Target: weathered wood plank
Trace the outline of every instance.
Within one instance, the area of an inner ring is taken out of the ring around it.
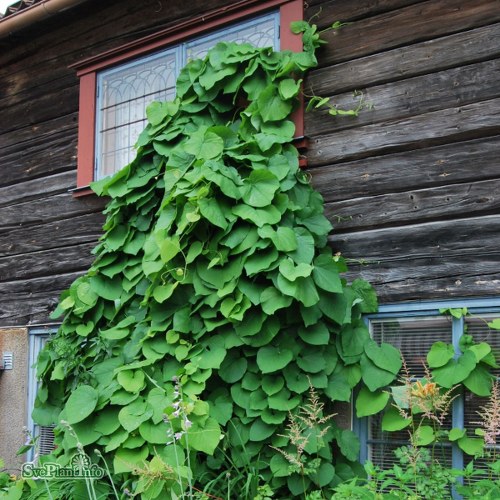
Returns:
[[[76,79],[73,85],[64,87],[56,92],[48,92],[41,95],[32,94],[30,98],[21,103],[2,110],[2,119],[0,122],[0,134],[18,130],[24,128],[27,124],[34,125],[56,119],[60,117],[69,115],[78,111],[78,104],[79,88]]]
[[[334,250],[341,251],[343,255],[363,264],[351,263],[349,276],[353,278],[360,275],[374,284],[384,301],[417,299],[422,300],[450,296],[482,296],[500,293],[500,216],[492,215],[475,218],[417,224],[344,234],[334,234],[329,238]]]
[[[37,79],[28,79],[25,74],[17,75],[16,80],[11,73],[7,74],[6,78],[0,79],[0,86],[5,88],[9,86],[14,87],[14,91],[10,93],[0,92],[0,108],[7,110],[12,107],[19,106],[25,106],[34,98],[40,98],[48,94],[54,94],[73,86],[77,85],[78,79],[74,71],[68,68],[63,60],[57,59],[52,61],[50,67],[40,66],[34,61],[34,67],[30,67],[30,71],[37,73]],[[6,79],[15,80],[11,82],[5,81]]]
[[[312,89],[311,94],[325,96],[358,89],[450,68],[458,66],[462,66],[486,59],[492,59],[500,55],[500,23],[491,25],[384,52],[312,71],[308,75],[305,86]]]
[[[60,220],[62,213],[67,218],[101,211],[104,203],[103,199],[93,196],[87,196],[75,198],[69,193],[63,193],[54,195],[0,208],[0,233],[23,226],[26,227],[42,223]]]
[[[0,259],[0,283],[24,279],[30,279],[65,274],[72,272],[85,271],[94,259],[91,255],[91,251],[94,247],[96,243],[85,243],[83,244],[66,247],[53,248],[48,250],[15,255],[15,265],[13,265],[13,257],[9,255]]]
[[[72,273],[66,275],[41,278],[4,283],[0,283],[0,326],[31,325],[49,323],[55,322],[49,318],[50,313],[54,310],[57,305],[59,297],[62,291],[66,290],[76,278],[84,273]]]
[[[3,156],[18,152],[23,148],[28,148],[34,146],[46,146],[50,139],[55,135],[56,140],[60,137],[65,135],[71,138],[76,133],[78,118],[78,113],[74,113],[53,119],[46,122],[33,125],[28,125],[14,132],[7,133],[0,135],[0,151]]]
[[[308,162],[311,167],[353,159],[357,159],[410,149],[422,148],[445,143],[461,141],[485,136],[498,135],[500,131],[500,99],[493,99],[457,108],[453,108],[427,113],[409,118],[370,125],[351,130],[344,130],[334,133],[316,137],[311,140],[308,155]]]
[[[314,187],[319,190],[327,202],[380,194],[451,184],[478,181],[498,178],[500,174],[498,163],[500,156],[500,135],[489,138],[455,143],[430,148],[413,150],[395,154],[369,158],[362,160],[309,169]],[[472,165],[481,165],[481,168],[471,168]]]
[[[482,257],[500,256],[500,215],[490,215],[474,218],[461,218],[453,220],[430,222],[422,224],[418,223],[390,228],[381,228],[368,231],[352,232],[344,234],[335,231],[329,238],[334,248],[339,250],[349,247],[349,252],[343,252],[346,256],[373,263],[384,262],[396,263],[402,261],[416,259],[438,258],[451,260],[466,255]]]
[[[51,194],[68,192],[68,187],[75,183],[75,172],[71,171],[40,178],[40,179],[31,180],[17,179],[19,183],[0,188],[0,207],[33,199]]]
[[[457,2],[457,0],[430,0],[426,2],[413,5],[353,23],[339,30],[325,33],[323,37],[329,42],[322,50],[319,56],[320,66],[328,66],[335,63],[369,55],[402,46],[436,38],[500,21],[500,0],[476,0],[472,2]]]
[[[421,2],[425,0],[359,0],[355,1],[351,0],[308,0],[306,5],[305,18],[315,23],[321,28],[327,27],[337,21],[353,21],[365,17],[377,15]]]
[[[105,220],[104,216],[98,212],[65,219],[65,214],[61,214],[62,219],[52,222],[33,226],[23,227],[4,232],[0,240],[0,257],[7,255],[13,256],[19,254],[31,252],[37,252],[59,247],[66,247],[91,242],[97,242],[98,238],[102,235],[102,226]]]
[[[364,101],[372,107],[360,111],[358,117],[331,117],[326,109],[321,109],[305,115],[306,134],[312,136],[389,120],[399,119],[447,108],[460,106],[495,98],[500,96],[500,59],[487,61],[420,76],[383,85],[362,89]],[[351,93],[331,97],[332,101],[341,109],[354,109],[361,97],[355,97]]]
[[[448,185],[399,193],[391,193],[370,197],[357,198],[336,202],[328,203],[325,208],[325,213],[334,223],[337,230],[357,230],[376,227],[390,226],[434,220],[458,218],[466,214],[471,217],[498,212],[500,208],[500,179],[492,179],[486,181]]]
[[[459,265],[453,270],[445,263],[433,266],[424,265],[401,266],[398,276],[388,277],[389,271],[382,268],[376,270],[363,267],[359,269],[353,268],[345,277],[350,281],[360,277],[370,282],[374,287],[381,303],[392,303],[396,302],[418,300],[417,301],[457,298],[472,298],[496,296],[500,293],[500,272],[496,271],[500,263],[499,259],[492,263],[481,262],[473,258],[460,261]]]
[[[26,181],[52,175],[69,170],[73,171],[74,180],[68,184],[68,188],[76,186],[76,166],[77,130],[73,115],[34,126],[25,128],[0,136],[0,153],[2,168],[2,174],[0,178],[0,186],[10,185],[21,180]],[[13,142],[17,136],[19,143]]]

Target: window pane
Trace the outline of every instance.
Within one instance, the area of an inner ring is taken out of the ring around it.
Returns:
[[[177,50],[170,50],[165,52],[144,58],[137,62],[104,72],[99,75],[99,96],[97,151],[97,179],[110,175],[130,162],[135,154],[133,147],[140,133],[146,125],[146,106],[154,100],[165,100],[172,99],[175,94],[175,82],[179,70],[177,60]]]
[[[371,321],[371,328],[372,338],[379,344],[383,342],[388,343],[400,350],[405,360],[411,376],[418,378],[425,376],[424,365],[428,351],[434,342],[441,341],[448,343],[452,343],[452,328],[450,320],[444,317],[428,318],[419,318],[396,318],[376,320]]]
[[[279,17],[277,13],[261,17],[252,21],[219,31],[211,35],[200,38],[186,44],[186,55],[187,61],[197,58],[201,58],[205,56],[210,48],[214,46],[219,42],[224,41],[240,43],[249,43],[257,47],[271,47],[275,49],[279,48],[278,40],[279,26],[278,27]]]

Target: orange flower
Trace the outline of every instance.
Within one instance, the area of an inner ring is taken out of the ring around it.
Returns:
[[[412,396],[423,399],[437,395],[438,391],[436,384],[432,382],[428,382],[424,385],[419,381],[417,381],[414,387],[411,392]]]

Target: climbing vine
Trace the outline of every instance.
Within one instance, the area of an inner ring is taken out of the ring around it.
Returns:
[[[323,200],[299,168],[298,153],[292,143],[295,128],[290,116],[297,104],[303,73],[316,65],[315,50],[321,43],[315,27],[302,22],[293,24],[293,30],[304,35],[303,53],[256,48],[248,44],[219,43],[203,60],[193,60],[180,72],[174,101],[151,104],[147,110],[148,125],[138,139],[136,158],[111,178],[92,184],[96,194],[110,196],[103,233],[90,270],[63,293],[54,317],[65,314],[60,330],[40,355],[37,369],[42,382],[32,417],[41,425],[56,424],[56,460],[66,464],[79,446],[85,446],[94,462],[101,453],[122,485],[139,490],[145,498],[159,498],[163,490],[181,494],[188,483],[199,487],[216,476],[228,461],[239,468],[251,462],[264,482],[284,498],[331,486],[355,475],[359,443],[352,431],[339,429],[332,419],[315,440],[303,447],[302,460],[311,466],[293,469],[285,457],[295,451],[286,429],[288,415],[306,407],[312,389],[321,412],[336,401],[350,401],[352,389],[361,382],[374,397],[395,378],[402,364],[395,348],[372,341],[361,316],[376,309],[376,297],[370,285],[359,279],[348,285],[341,274],[347,270],[344,258],[333,254],[326,241],[332,226],[323,213]],[[136,470],[159,470],[158,463],[177,472],[154,483],[137,482]]]

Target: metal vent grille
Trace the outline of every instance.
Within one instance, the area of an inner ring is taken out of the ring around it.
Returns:
[[[39,440],[38,438],[39,454],[42,455],[47,455],[51,453],[55,450],[54,439],[54,431],[53,433],[54,426],[40,426],[39,429]]]

